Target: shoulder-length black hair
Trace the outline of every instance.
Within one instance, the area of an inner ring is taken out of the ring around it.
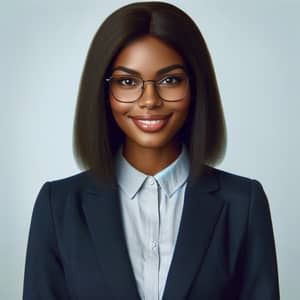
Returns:
[[[120,145],[124,140],[124,135],[116,124],[112,115],[108,100],[108,88],[104,79],[109,76],[110,68],[115,58],[119,52],[128,42],[145,35],[151,35],[159,38],[174,48],[183,58],[188,68],[191,90],[191,103],[188,118],[178,134],[187,148],[191,164],[189,181],[193,183],[209,165],[213,166],[222,160],[226,149],[226,129],[223,111],[214,70],[210,55],[203,36],[194,22],[187,14],[172,4],[154,1],[156,2],[137,2],[121,7],[107,17],[97,31],[91,43],[86,59],[80,83],[75,117],[73,142],[75,158],[80,166],[91,171],[96,177],[97,181],[115,186],[114,161],[114,156]]]

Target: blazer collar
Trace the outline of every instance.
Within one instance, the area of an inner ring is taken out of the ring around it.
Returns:
[[[163,296],[163,300],[177,300],[185,298],[195,275],[202,263],[205,253],[224,204],[224,201],[214,196],[211,192],[217,190],[219,186],[218,178],[214,168],[209,168],[210,172],[201,176],[196,184],[192,186],[188,184],[185,193],[183,211],[174,253],[171,263]],[[92,184],[85,190],[82,201],[83,209],[95,248],[97,255],[99,266],[105,273],[105,275],[111,288],[111,292],[116,299],[123,299],[140,300],[136,283],[126,243],[124,229],[122,224],[120,203],[117,189],[102,187]],[[184,277],[179,275],[184,273]],[[117,282],[118,288],[115,287]]]

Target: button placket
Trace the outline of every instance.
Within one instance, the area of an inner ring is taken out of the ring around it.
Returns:
[[[159,259],[158,250],[159,242],[158,244],[159,234],[159,218],[158,195],[158,187],[155,178],[149,177],[146,183],[148,192],[149,192],[147,200],[148,200],[147,206],[148,208],[149,225],[148,238],[148,255],[146,259],[145,274],[144,272],[146,285],[145,289],[148,290],[145,294],[145,300],[157,300],[157,298],[159,287]]]

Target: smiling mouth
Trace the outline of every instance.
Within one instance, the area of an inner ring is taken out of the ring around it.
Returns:
[[[170,115],[167,119],[151,120],[133,119],[132,119],[135,125],[141,130],[145,132],[156,132],[160,130],[165,127],[168,122],[170,118]]]

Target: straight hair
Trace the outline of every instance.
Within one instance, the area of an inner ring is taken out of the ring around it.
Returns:
[[[201,175],[223,160],[226,147],[226,126],[219,91],[211,58],[203,36],[195,23],[187,14],[177,7],[168,3],[154,1],[156,2],[137,2],[119,8],[106,18],[95,34],[88,51],[80,82],[75,115],[73,137],[73,149],[76,160],[80,167],[86,169],[92,173],[98,183],[116,187],[115,160],[115,155],[120,145],[124,142],[125,136],[114,120],[108,99],[108,86],[104,79],[110,76],[111,67],[116,57],[123,47],[133,40],[146,35],[151,35],[160,39],[172,47],[183,57],[188,69],[191,91],[191,102],[187,118],[183,126],[178,133],[179,138],[187,147],[191,167],[188,181],[193,185]]]

